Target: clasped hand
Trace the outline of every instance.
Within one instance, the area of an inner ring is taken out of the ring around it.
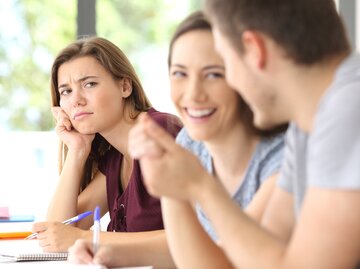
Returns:
[[[158,197],[165,196],[178,199],[191,201],[200,187],[202,180],[207,173],[200,163],[197,157],[177,144],[172,136],[159,126],[147,115],[141,115],[138,124],[130,131],[129,138],[129,151],[133,158],[139,159],[142,172],[146,187],[150,194]]]

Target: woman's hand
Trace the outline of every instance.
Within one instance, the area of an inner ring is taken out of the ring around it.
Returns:
[[[61,107],[52,107],[52,112],[54,117],[56,121],[56,125],[55,129],[57,134],[65,145],[68,147],[69,151],[73,150],[76,152],[80,152],[84,153],[84,156],[88,156],[90,152],[91,148],[91,144],[96,134],[80,134],[77,130],[73,128],[70,118]]]
[[[80,239],[75,242],[75,244],[68,249],[69,253],[68,257],[68,261],[77,264],[99,264],[104,265],[110,268],[110,267],[117,266],[116,262],[116,258],[118,255],[115,248],[110,245],[100,245],[95,255],[93,253],[93,249],[92,242],[82,239]]]
[[[73,245],[76,240],[80,238],[85,238],[89,231],[77,228],[70,225],[66,225],[60,222],[38,222],[33,224],[32,231],[38,233],[37,238],[39,240],[39,244],[45,252],[66,252],[71,245]]]

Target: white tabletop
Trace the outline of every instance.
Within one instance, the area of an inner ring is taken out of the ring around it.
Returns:
[[[8,269],[25,268],[29,269],[34,268],[68,269],[101,269],[106,268],[100,265],[78,265],[70,263],[66,261],[45,261],[15,262],[3,259],[0,259],[0,269]],[[20,253],[18,252],[27,253],[33,253],[42,252],[42,250],[38,244],[37,240],[23,240],[0,240],[0,252],[9,253]],[[152,266],[144,266],[142,267],[119,267],[119,269],[152,269]]]

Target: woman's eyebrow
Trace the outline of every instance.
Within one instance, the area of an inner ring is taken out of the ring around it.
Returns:
[[[208,65],[210,66],[206,66],[202,69],[204,70],[215,69],[220,69],[225,70],[225,67],[221,65]]]
[[[171,64],[170,68],[171,67],[176,67],[185,69],[187,67],[185,65],[179,64]]]
[[[85,76],[83,77],[82,77],[76,80],[75,82],[77,83],[82,82],[90,78],[98,78],[98,76]],[[66,83],[59,85],[58,88],[59,89],[63,87],[69,86],[68,85],[68,83]]]

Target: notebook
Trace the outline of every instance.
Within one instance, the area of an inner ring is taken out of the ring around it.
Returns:
[[[7,254],[1,254],[0,252],[0,260],[6,260],[19,262],[28,261],[56,261],[67,260],[68,253],[66,252],[59,252],[57,253],[27,253]]]
[[[2,240],[0,243],[0,260],[5,261],[4,260],[21,262],[26,261],[61,261],[67,259],[68,253],[66,252],[59,252],[55,253],[43,252],[42,248],[39,245],[38,240]]]

